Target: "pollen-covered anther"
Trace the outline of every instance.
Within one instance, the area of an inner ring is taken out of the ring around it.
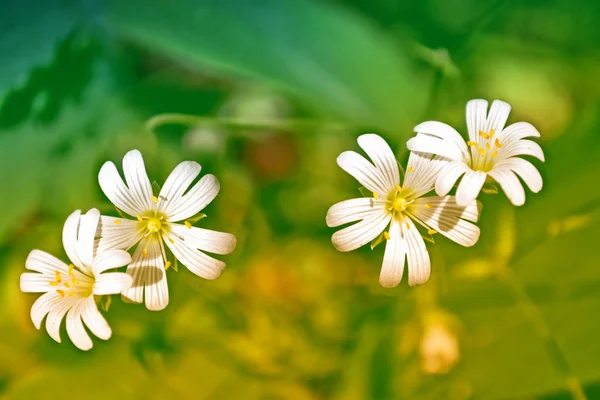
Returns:
[[[433,235],[437,233],[437,231],[433,229],[430,229],[426,232],[430,235]]]
[[[69,265],[68,274],[70,276],[74,276],[74,272],[73,272],[75,267],[73,266],[75,265],[71,264]]]
[[[154,203],[158,203],[159,200],[157,196],[152,196],[152,200]]]
[[[373,192],[373,197],[375,200],[379,200],[379,194],[377,192]]]
[[[498,151],[494,151],[491,153],[491,157],[496,157],[498,155]]]
[[[485,145],[486,149],[490,150],[491,148],[491,146],[489,142],[486,142]]]
[[[56,291],[60,296],[61,298],[65,296],[65,291],[60,289],[57,289]]]
[[[192,224],[188,221],[185,221],[184,223],[187,228],[190,229],[192,228]]]
[[[432,207],[432,205],[428,203],[424,205],[426,206],[425,207],[429,209],[433,208]]]
[[[170,268],[171,264],[170,260],[169,262],[168,260],[165,265],[165,270],[168,270]]]
[[[408,167],[407,171],[410,173],[414,172],[414,168],[415,167],[411,166],[409,167]]]
[[[410,224],[407,222],[405,223],[406,229],[410,229]]]
[[[467,141],[467,144],[468,146],[478,148],[478,143],[473,141]]]
[[[498,138],[496,138],[494,144],[496,148],[501,148],[503,146],[500,142]]]
[[[55,272],[55,280],[58,284],[59,283],[62,281],[60,272],[57,269]]]
[[[479,150],[479,152],[482,156],[485,155],[485,150],[481,148],[477,149]]]
[[[144,248],[142,251],[142,253],[144,257],[147,256],[148,252],[147,248]]]
[[[170,243],[173,243],[171,244],[175,243],[174,238],[173,240],[170,236],[168,239]]]
[[[121,220],[117,219],[114,221],[115,225],[120,225],[121,224]]]
[[[143,220],[142,216],[139,214],[137,214],[136,217],[138,220],[138,221],[142,222]]]
[[[385,231],[384,232],[384,237],[386,240],[390,240],[391,237],[390,236],[389,232]]]
[[[490,135],[481,130],[478,131],[479,135],[486,139],[489,139],[490,137]]]

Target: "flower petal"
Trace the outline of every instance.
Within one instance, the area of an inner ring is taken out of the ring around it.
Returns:
[[[86,305],[85,301],[82,301],[70,308],[67,314],[66,321],[66,327],[68,335],[73,344],[80,349],[86,351],[92,348],[93,344],[83,325],[81,317]]]
[[[153,235],[141,240],[133,255],[131,264],[127,267],[127,273],[132,276],[133,282],[130,288],[122,292],[122,297],[127,301],[138,303],[143,302],[145,292],[145,305],[150,310],[156,311],[164,309],[168,305],[169,297],[166,273],[164,267],[164,261],[161,250],[159,239]],[[144,249],[147,251],[144,256]]]
[[[91,267],[94,256],[94,242],[100,217],[98,209],[92,208],[85,214],[80,216],[78,233],[77,238],[77,254],[82,264],[77,266]]]
[[[403,274],[405,261],[406,249],[405,239],[402,237],[401,224],[395,220],[392,220],[389,230],[390,239],[386,243],[385,251],[379,279],[380,285],[387,288],[391,288],[397,286],[401,282]]]
[[[405,218],[403,224],[401,224],[402,231],[406,242],[407,252],[408,276],[408,282],[410,286],[413,286],[425,283],[429,279],[431,266],[428,252],[423,239],[415,225],[409,218]]]
[[[525,202],[525,193],[521,183],[514,173],[508,169],[494,169],[488,173],[492,177],[498,182],[509,199],[515,206],[522,206]]]
[[[356,179],[359,183],[370,191],[383,196],[387,195],[394,187],[394,185],[389,186],[386,178],[381,171],[376,168],[364,157],[353,151],[347,151],[340,154],[337,159],[337,164],[345,171]]]
[[[191,217],[197,214],[209,204],[217,195],[220,189],[220,183],[214,175],[208,174],[200,179],[184,196],[174,199],[169,203],[168,208],[162,209],[166,216],[166,220],[172,222],[181,221]],[[162,206],[159,199],[159,206]]]
[[[93,289],[94,295],[104,295],[119,294],[130,288],[132,286],[133,280],[132,276],[126,273],[118,272],[111,272],[109,273],[104,273],[97,276]]]
[[[386,203],[382,200],[376,200],[373,198],[361,197],[363,198],[358,198],[346,200],[339,202],[330,207],[327,213],[326,220],[327,226],[334,227],[360,220],[382,213]]]
[[[349,226],[334,233],[332,237],[332,242],[336,249],[343,252],[351,251],[364,245],[376,238],[385,228],[390,222],[391,216],[383,210],[379,213],[371,216],[353,225]]]
[[[36,328],[40,330],[41,323],[44,318],[56,304],[60,296],[55,292],[49,292],[40,296],[34,303],[30,311],[30,315],[33,323]]]
[[[54,280],[54,276],[49,274],[31,273],[22,273],[20,277],[20,288],[22,292],[29,293],[34,293],[47,292],[56,288],[50,285],[50,282]]]
[[[510,125],[503,130],[497,137],[501,143],[508,142],[516,141],[524,138],[531,137],[540,137],[540,133],[532,124],[525,122],[518,122]]]
[[[467,171],[459,184],[456,194],[456,201],[458,205],[464,207],[470,204],[476,199],[480,192],[487,177],[486,173],[479,171],[474,171],[470,170]]]
[[[103,272],[107,270],[117,268],[128,265],[131,261],[131,256],[126,251],[120,250],[108,250],[99,253],[93,261],[92,266],[92,270],[96,278]]]
[[[174,240],[172,242],[168,240],[165,242],[175,257],[189,270],[193,273],[205,279],[215,279],[219,277],[226,264],[222,261],[209,256],[200,251],[191,244],[184,240],[170,238]]]
[[[449,164],[447,160],[439,157],[431,158],[433,155],[426,153],[419,153],[411,152],[408,160],[404,183],[402,185],[403,195],[409,195],[414,198],[419,197],[433,190],[436,179],[443,168]]]
[[[456,182],[465,172],[470,171],[470,169],[465,163],[457,161],[449,163],[441,169],[437,178],[435,182],[435,187],[436,193],[440,196],[444,196],[448,194],[452,189]]]
[[[487,119],[487,124],[485,132],[490,132],[492,128],[496,133],[501,133],[504,127],[509,116],[511,110],[511,106],[507,103],[503,101],[499,100],[493,100]]]
[[[467,247],[474,245],[478,241],[480,234],[480,229],[474,224],[466,221],[477,222],[481,208],[481,203],[475,200],[466,207],[462,207],[457,204],[454,196],[447,196],[441,197],[433,196],[416,199],[410,208],[410,212],[426,225],[457,243]]]
[[[134,217],[139,213],[144,211],[143,204],[139,204],[136,199],[124,183],[114,163],[110,162],[106,162],[101,168],[98,177],[99,185],[106,196],[117,208]]]
[[[99,311],[92,295],[87,298],[82,306],[82,313],[81,315],[83,322],[94,335],[103,340],[107,340],[112,336],[112,331],[106,320]]]
[[[53,256],[43,251],[39,250],[32,250],[27,257],[25,265],[28,270],[34,271],[50,275],[54,278],[55,271],[58,270],[61,272],[67,273],[68,267],[64,262]]]
[[[147,175],[142,155],[138,150],[131,150],[123,157],[123,172],[131,195],[140,206],[142,210],[150,210],[154,208],[154,205],[152,201],[152,187],[149,179]]]
[[[464,161],[470,161],[470,155],[468,148],[464,139],[454,128],[447,124],[436,121],[427,121],[417,125],[414,129],[415,132],[437,137],[456,148],[460,153]]]
[[[464,161],[465,157],[460,148],[455,146],[453,142],[447,141],[443,139],[428,135],[419,133],[414,137],[408,140],[406,145],[409,150],[414,152],[434,154],[455,161]]]
[[[173,235],[186,242],[190,247],[211,253],[223,255],[232,253],[236,246],[236,238],[233,234],[210,230],[191,226],[190,229],[186,226],[178,224],[171,224],[170,228]]]
[[[487,131],[487,115],[488,101],[481,99],[475,99],[468,102],[466,108],[466,117],[468,134],[470,141],[478,142],[480,130]]]
[[[54,305],[50,311],[46,319],[46,325],[45,323],[46,330],[51,338],[57,342],[61,344],[60,330],[61,324],[64,317],[68,310],[75,306],[77,302],[77,298],[70,297],[58,298],[58,294]]]
[[[78,233],[81,214],[80,210],[77,210],[70,214],[65,222],[62,235],[63,246],[68,257],[71,262],[78,267],[82,267],[84,263],[80,258],[78,251]]]
[[[383,175],[386,187],[393,187],[400,183],[400,178],[398,164],[395,156],[392,150],[386,141],[378,135],[374,134],[364,134],[358,137],[357,141],[360,147],[362,148],[372,161],[377,170]]]
[[[542,161],[545,161],[544,153],[539,144],[530,140],[523,139],[521,140],[510,142],[505,145],[500,149],[497,157],[499,162],[502,160],[521,155],[527,155],[535,157]]]
[[[511,170],[522,178],[532,192],[537,193],[542,189],[543,185],[542,177],[536,167],[528,161],[517,157],[504,160],[495,165],[495,168],[501,169],[502,168],[507,168]]]
[[[162,188],[158,197],[159,199],[158,209],[163,212],[167,212],[181,198],[199,174],[201,170],[200,164],[192,161],[184,161],[177,165],[169,175]]]
[[[128,250],[132,247],[142,238],[143,234],[138,228],[138,221],[133,221],[131,220],[106,216],[101,216],[101,220],[98,227],[97,236],[99,236],[98,252],[117,249],[124,250]]]

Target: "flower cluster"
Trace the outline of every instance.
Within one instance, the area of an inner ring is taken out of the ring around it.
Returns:
[[[100,215],[98,209],[92,209],[83,215],[78,209],[68,217],[63,227],[63,245],[70,265],[40,250],[32,250],[26,261],[26,269],[33,271],[21,274],[20,286],[22,291],[43,293],[32,306],[31,317],[36,328],[40,329],[42,321],[46,316],[46,329],[51,338],[61,343],[60,328],[65,315],[67,334],[76,347],[87,351],[93,344],[83,324],[98,338],[106,340],[111,337],[112,330],[98,309],[99,296],[121,293],[125,300],[136,303],[144,301],[148,310],[162,310],[167,306],[169,298],[166,273],[171,265],[167,252],[193,273],[205,279],[216,279],[225,267],[225,263],[206,254],[229,254],[235,249],[236,237],[230,234],[194,227],[193,223],[205,215],[199,213],[218,195],[219,183],[213,175],[206,175],[193,185],[201,170],[199,163],[188,161],[180,163],[171,173],[158,193],[154,193],[140,152],[132,149],[123,159],[124,182],[112,161],[105,163],[99,172],[99,184],[105,194],[121,213],[131,216],[120,218]],[[127,266],[126,272],[113,272],[117,268]],[[128,252],[134,248],[132,257]]]
[[[380,137],[374,134],[366,134],[358,137],[358,143],[373,162],[352,151],[343,152],[337,159],[338,165],[357,180],[369,192],[369,196],[343,201],[329,208],[326,219],[327,225],[333,227],[359,221],[336,232],[331,240],[339,251],[351,251],[371,242],[373,247],[383,240],[387,241],[379,280],[383,287],[396,287],[403,277],[405,261],[408,266],[408,282],[410,286],[424,283],[429,279],[431,266],[425,240],[432,241],[432,235],[438,233],[463,246],[473,246],[479,238],[480,230],[476,225],[482,206],[476,199],[486,182],[496,181],[513,204],[519,206],[525,203],[525,193],[518,176],[535,194],[542,189],[542,179],[540,173],[530,162],[517,156],[532,156],[544,161],[543,151],[538,144],[524,138],[541,136],[530,123],[520,122],[505,127],[510,111],[510,105],[495,99],[488,112],[488,102],[484,100],[470,100],[465,108],[469,140],[465,141],[453,127],[437,121],[428,121],[415,126],[416,136],[407,141],[407,147],[411,152],[402,183],[397,161],[389,145]],[[455,195],[448,195],[461,176]],[[429,194],[435,189],[437,196]],[[422,234],[418,227],[427,233]]]

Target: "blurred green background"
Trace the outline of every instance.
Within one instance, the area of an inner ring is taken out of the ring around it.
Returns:
[[[0,399],[120,398],[142,399],[600,399],[600,270],[597,259],[600,179],[600,3],[593,0],[427,0],[423,1],[303,0],[70,0],[3,0],[0,7],[0,286]],[[482,238],[469,250],[441,238],[431,246],[432,278],[425,286],[410,289],[405,282],[391,291],[377,285],[383,247],[344,254],[334,251],[324,219],[329,205],[359,195],[357,183],[334,163],[341,150],[358,150],[355,138],[363,132],[378,132],[391,143],[401,161],[408,157],[404,144],[416,124],[429,119],[443,120],[465,132],[464,109],[467,100],[478,97],[508,101],[514,107],[509,122],[529,121],[539,129],[547,163],[538,163],[546,187],[517,210],[501,195],[483,195]],[[132,147],[142,150],[150,177],[162,183],[173,167],[182,160],[195,160],[221,181],[221,192],[197,225],[234,233],[239,242],[221,279],[206,282],[183,268],[168,271],[171,301],[165,312],[149,312],[142,306],[123,304],[116,295],[106,316],[115,333],[107,343],[97,339],[91,352],[78,351],[62,332],[63,345],[32,327],[28,310],[37,296],[19,292],[18,281],[27,253],[34,247],[65,257],[60,241],[63,221],[75,209],[99,208],[107,214],[115,211],[97,186],[97,173],[105,160],[118,162]]]

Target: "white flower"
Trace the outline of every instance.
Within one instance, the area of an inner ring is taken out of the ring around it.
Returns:
[[[533,156],[544,162],[544,153],[537,143],[523,138],[540,136],[539,132],[530,124],[525,122],[518,122],[504,128],[511,109],[509,104],[498,100],[494,100],[488,113],[488,102],[484,100],[472,100],[467,103],[466,111],[467,127],[469,139],[466,143],[459,133],[449,125],[435,121],[427,121],[414,128],[418,135],[407,142],[408,150],[435,154],[451,160],[440,172],[435,184],[437,194],[441,196],[448,194],[459,178],[464,175],[456,191],[456,200],[459,205],[466,205],[476,199],[488,176],[497,181],[513,204],[519,206],[525,203],[525,192],[517,174],[535,194],[542,189],[542,178],[539,172],[530,162],[515,156],[524,155]]]
[[[78,209],[68,217],[63,227],[63,246],[72,264],[68,265],[51,255],[39,250],[31,251],[26,261],[26,268],[35,273],[22,273],[20,280],[20,287],[23,292],[45,293],[36,300],[31,309],[31,318],[36,328],[40,329],[42,321],[47,314],[46,329],[51,338],[60,343],[61,339],[59,332],[62,320],[66,316],[66,330],[71,341],[81,350],[89,350],[93,344],[83,324],[97,337],[104,340],[108,340],[113,332],[98,309],[93,295],[107,295],[120,293],[132,285],[132,277],[125,273],[104,271],[126,265],[132,260],[126,251],[116,250],[94,253],[94,239],[100,216],[98,209],[92,209],[83,216]]]
[[[401,281],[406,257],[408,264],[408,284],[413,285],[425,283],[430,276],[430,260],[423,238],[416,225],[422,226],[429,235],[439,233],[464,246],[473,246],[479,238],[480,231],[478,227],[467,221],[477,222],[479,215],[479,203],[474,201],[466,207],[458,207],[453,196],[440,197],[436,196],[423,197],[432,190],[437,173],[444,162],[436,159],[431,160],[431,155],[411,153],[404,182],[401,187],[399,168],[392,150],[382,138],[374,134],[366,134],[358,137],[358,143],[372,160],[373,164],[357,153],[349,151],[343,153],[336,159],[339,166],[354,177],[367,189],[373,193],[373,197],[365,197],[343,201],[332,206],[327,213],[326,221],[328,226],[334,227],[360,220],[360,222],[340,230],[333,235],[332,242],[337,249],[344,252],[356,249],[372,241],[383,232],[387,240],[380,278],[381,285],[385,287],[394,287]]]
[[[99,183],[106,196],[116,207],[134,218],[133,220],[105,216],[101,216],[100,249],[129,249],[139,242],[127,271],[134,279],[132,287],[123,293],[123,297],[131,302],[142,303],[145,294],[145,306],[151,310],[160,310],[166,307],[169,299],[166,272],[170,265],[165,252],[164,243],[177,259],[193,273],[206,279],[217,279],[226,264],[207,255],[201,251],[218,254],[229,254],[234,250],[236,243],[235,235],[194,227],[188,220],[196,215],[215,198],[219,190],[219,183],[213,175],[205,175],[196,184],[189,188],[200,173],[201,167],[197,162],[183,161],[171,172],[158,196],[153,196],[152,186],[147,176],[141,152],[132,149],[123,157],[123,169],[126,185],[113,162],[105,162],[99,173]],[[185,222],[177,225],[178,221]]]

